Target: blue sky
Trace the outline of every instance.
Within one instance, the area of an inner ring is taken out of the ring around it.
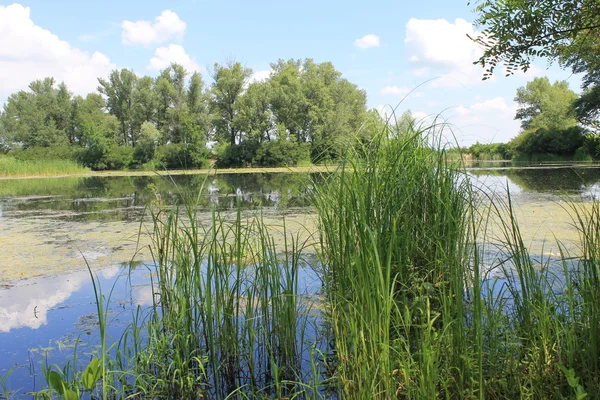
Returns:
[[[4,103],[9,94],[26,88],[30,81],[47,76],[66,82],[73,93],[84,94],[95,90],[97,77],[104,77],[114,68],[129,68],[140,74],[155,75],[172,61],[182,63],[189,71],[199,70],[208,84],[212,81],[207,71],[214,63],[234,59],[253,69],[257,80],[267,75],[270,63],[279,59],[312,58],[318,62],[330,61],[349,80],[367,92],[368,107],[383,110],[398,106],[399,113],[409,108],[416,117],[427,119],[437,115],[446,122],[461,145],[507,141],[518,134],[519,122],[513,120],[516,107],[513,101],[517,88],[537,76],[548,76],[551,80],[567,79],[572,89],[579,91],[579,78],[554,66],[549,69],[545,60],[539,60],[530,71],[506,78],[500,70],[491,81],[481,81],[481,68],[471,65],[481,52],[464,34],[476,34],[477,28],[472,25],[475,15],[466,1],[423,0],[419,2],[381,1],[371,3],[355,1],[231,1],[225,2],[193,0],[159,1],[108,0],[100,1],[39,0],[16,3],[0,2],[0,103]]]

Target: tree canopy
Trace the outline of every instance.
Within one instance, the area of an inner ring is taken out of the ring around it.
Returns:
[[[129,69],[113,70],[107,78],[99,78],[98,92],[75,97],[64,83],[58,84],[51,78],[32,82],[28,91],[21,91],[10,96],[0,115],[0,150],[48,148],[65,148],[60,154],[71,154],[73,158],[94,169],[114,169],[132,167],[155,167],[182,168],[206,165],[211,154],[207,146],[208,141],[215,142],[215,154],[219,166],[262,165],[292,165],[300,163],[339,159],[349,147],[369,131],[361,129],[367,119],[366,94],[341,76],[331,63],[318,63],[308,60],[280,60],[271,65],[272,71],[267,79],[251,82],[252,70],[237,62],[213,65],[212,82],[207,86],[199,73],[190,74],[181,65],[173,64],[163,70],[155,77],[137,75]]]
[[[547,77],[540,77],[528,82],[526,86],[517,89],[517,94],[514,100],[519,105],[514,118],[520,120],[522,131],[510,144],[511,150],[517,154],[525,154],[530,156],[534,154],[551,154],[565,156],[572,155],[585,143],[584,132],[578,125],[572,105],[577,98],[577,94],[570,90],[566,81],[556,81],[552,85]]]

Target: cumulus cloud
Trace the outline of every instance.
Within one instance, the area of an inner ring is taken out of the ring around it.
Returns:
[[[473,25],[467,21],[459,18],[452,23],[444,19],[432,20],[422,20],[411,18],[407,24],[405,41],[409,54],[409,60],[415,65],[414,74],[421,77],[428,75],[439,75],[439,78],[431,82],[430,87],[445,88],[475,85],[481,83],[483,71],[481,67],[473,64],[482,54],[482,49],[466,36],[476,37],[478,33],[474,29]]]
[[[83,94],[95,91],[98,83],[96,78],[105,76],[116,67],[104,54],[97,52],[90,54],[72,46],[68,43],[49,31],[35,24],[30,16],[30,8],[17,4],[6,6],[0,6],[0,36],[2,40],[0,51],[0,104],[5,102],[8,95],[17,91],[27,89],[29,82],[46,77],[54,77],[57,82],[64,81],[72,92],[79,94]]]
[[[379,36],[372,34],[368,34],[356,40],[355,39],[354,44],[355,46],[361,48],[361,49],[365,49],[373,47],[380,47],[380,40]]]
[[[182,21],[176,13],[169,10],[165,10],[159,16],[155,18],[155,22],[141,20],[134,22],[126,20],[122,22],[122,43],[128,45],[142,45],[147,46],[154,43],[163,43],[170,40],[182,38],[187,25],[186,22]]]
[[[508,102],[502,97],[493,98],[477,101],[473,103],[449,108],[441,115],[431,116],[437,118],[437,122],[442,122],[448,124],[448,128],[445,133],[448,141],[453,144],[459,143],[462,146],[468,146],[476,142],[485,143],[507,142],[518,134],[519,130],[519,122],[514,120],[517,105],[513,102]]]
[[[173,63],[181,64],[188,72],[201,71],[202,69],[186,52],[184,48],[180,45],[175,44],[171,44],[167,47],[160,47],[156,49],[155,56],[151,59],[147,68],[151,70],[160,70],[168,67]]]

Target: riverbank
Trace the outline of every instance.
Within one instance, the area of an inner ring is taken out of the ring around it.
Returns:
[[[209,174],[214,175],[239,173],[237,174],[256,173],[314,173],[333,172],[340,166],[334,165],[329,166],[325,165],[314,165],[316,166],[296,167],[282,167],[240,168],[221,169],[217,168],[185,170],[159,170],[155,171],[147,170],[122,170],[100,171],[76,171],[72,173],[41,174],[0,176],[0,180],[25,179],[56,178],[75,177],[105,177],[128,176],[149,176],[190,175]]]

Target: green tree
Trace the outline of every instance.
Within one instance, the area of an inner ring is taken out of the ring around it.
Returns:
[[[275,129],[275,117],[271,108],[271,82],[269,80],[262,82],[255,82],[250,85],[244,94],[240,99],[238,105],[238,112],[233,121],[238,130],[244,132],[245,140],[252,140],[260,143],[271,140]]]
[[[241,142],[241,131],[234,121],[238,113],[239,107],[238,103],[246,87],[249,78],[252,73],[251,69],[243,67],[240,62],[228,62],[225,66],[215,63],[212,75],[214,81],[211,87],[210,94],[210,109],[213,116],[213,123],[215,140],[221,143],[228,143],[233,146],[237,142]]]
[[[303,61],[298,60],[280,61],[271,65],[274,72],[271,78],[272,84],[272,109],[276,123],[285,125],[289,135],[294,137],[298,143],[311,142],[311,159],[316,162],[339,158],[347,147],[367,133],[367,129],[361,129],[366,119],[366,94],[341,76],[331,63],[316,64],[311,58]]]
[[[519,69],[528,70],[534,57],[545,57],[551,60],[557,60],[563,65],[572,67],[574,71],[586,73],[593,81],[600,72],[600,61],[598,49],[600,32],[600,2],[593,0],[475,0],[477,14],[476,25],[483,28],[480,36],[474,39],[484,46],[484,53],[477,62],[485,68],[487,78],[500,63],[505,65],[509,74]]]
[[[70,94],[66,86],[62,83],[57,90],[53,77],[34,81],[29,85],[30,91],[20,91],[9,96],[2,115],[2,141],[11,146],[19,146],[23,148],[36,147],[46,147],[65,144],[69,141],[68,134],[68,128],[70,112]]]
[[[517,94],[514,100],[518,105],[518,107],[515,118],[521,120],[521,126],[523,130],[544,128],[553,130],[556,129],[561,130],[577,125],[577,121],[574,113],[572,107],[573,102],[577,99],[577,94],[569,89],[567,81],[557,81],[552,85],[547,77],[540,77],[528,82],[525,87],[521,87],[517,89]]]
[[[484,52],[477,63],[485,68],[484,79],[489,78],[497,66],[504,64],[509,75],[519,69],[528,70],[534,57],[544,57],[574,71],[583,74],[583,89],[591,89],[585,92],[575,105],[579,121],[591,127],[597,127],[600,113],[600,95],[596,95],[596,86],[600,84],[600,2],[595,0],[476,0],[477,25],[482,28],[482,33],[475,40],[483,46]]]
[[[117,118],[120,124],[120,131],[123,145],[135,145],[133,117],[133,93],[137,78],[133,71],[124,68],[120,70],[113,70],[110,74],[108,80],[98,79],[99,82],[98,91],[102,94],[106,96],[106,105],[109,112]]]
[[[154,89],[155,78],[145,76],[137,79],[132,96],[133,105],[132,110],[133,128],[134,132],[139,132],[140,136],[144,136],[141,130],[143,124],[148,121],[155,121],[157,109],[157,95]]]
[[[530,155],[534,154],[547,153],[559,155],[573,155],[577,149],[584,144],[584,131],[578,127],[572,105],[578,95],[569,89],[566,81],[558,81],[553,84],[544,76],[528,82],[526,86],[518,88],[515,100],[519,106],[515,118],[521,120],[522,133],[510,142],[510,149],[519,154],[525,154]]]
[[[105,102],[101,95],[94,93],[90,93],[84,98],[80,96],[76,96],[72,101],[71,110],[71,116],[69,130],[69,136],[71,139],[71,144],[77,144],[82,147],[89,147],[91,136],[98,134],[116,143],[117,138],[120,137],[119,123],[115,116],[105,113]]]

